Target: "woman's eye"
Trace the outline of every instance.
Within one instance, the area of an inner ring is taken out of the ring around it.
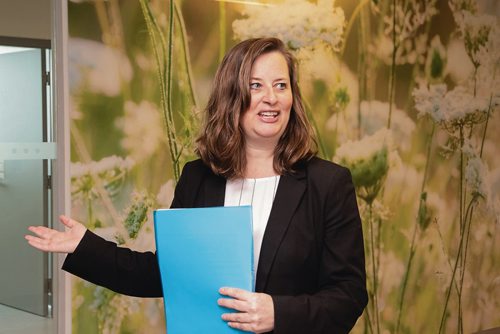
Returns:
[[[257,89],[261,87],[261,84],[259,83],[251,83],[250,85],[250,89]]]
[[[277,88],[281,89],[282,90],[286,89],[287,87],[286,83],[282,82],[283,83],[278,83],[276,84]]]

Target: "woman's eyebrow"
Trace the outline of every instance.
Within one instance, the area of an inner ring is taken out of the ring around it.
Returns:
[[[284,77],[280,77],[275,79],[274,78],[273,82],[280,81],[288,81],[288,78]],[[250,80],[264,81],[262,80],[265,80],[259,77],[251,77]]]

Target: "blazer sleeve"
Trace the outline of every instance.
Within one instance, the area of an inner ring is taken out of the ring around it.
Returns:
[[[275,310],[275,334],[310,333],[348,333],[352,328],[363,311],[367,303],[366,280],[362,228],[356,200],[355,192],[350,173],[347,169],[342,167],[328,186],[325,202],[325,209],[323,227],[323,241],[320,263],[318,289],[315,293],[295,296],[272,296]]]
[[[63,265],[62,269],[87,281],[107,288],[121,294],[140,297],[163,297],[160,274],[156,253],[150,252],[139,252],[118,246],[113,242],[108,241],[87,230],[75,251],[67,256]],[[171,207],[176,208],[182,207],[187,200],[181,197],[190,192],[186,189],[189,171],[186,171],[190,168],[186,164],[175,190],[174,197]]]

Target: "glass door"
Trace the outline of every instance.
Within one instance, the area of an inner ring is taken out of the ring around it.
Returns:
[[[50,84],[50,52],[45,48],[0,46],[0,269],[0,303],[9,306],[44,316],[51,316],[51,278],[50,255],[38,251],[30,247],[23,239],[29,225],[51,226],[51,159],[55,159],[55,145],[52,141],[52,120]]]

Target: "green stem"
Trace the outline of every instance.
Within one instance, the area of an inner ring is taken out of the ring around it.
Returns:
[[[416,244],[415,242],[418,228],[418,222],[421,218],[420,215],[422,208],[423,201],[422,197],[424,193],[425,186],[427,179],[430,162],[430,157],[432,145],[435,129],[435,122],[432,126],[431,135],[427,147],[426,161],[422,183],[421,187],[420,198],[417,220],[415,223],[412,238],[409,255],[403,282],[399,304],[397,321],[395,333],[399,333],[401,318],[403,313],[405,296],[409,276],[413,259],[416,249]]]
[[[463,126],[460,126],[460,185],[459,189],[460,199],[460,237],[462,241],[465,237],[465,231],[466,223],[463,216],[464,200],[465,200],[464,191],[464,155],[463,151],[464,141],[464,135]],[[458,301],[458,326],[459,334],[462,327],[462,284],[459,284]],[[463,282],[463,278],[465,270],[465,264],[463,255],[462,251],[460,257],[457,256],[457,261],[461,261],[460,272],[460,281]]]
[[[365,14],[364,12],[361,12],[360,18],[358,47],[359,51],[358,64],[358,74],[359,72],[358,81],[359,88],[358,91],[358,101],[357,130],[357,138],[360,139],[362,138],[362,124],[361,104],[363,100],[366,100],[366,52],[365,47],[367,44],[367,40],[365,30],[367,24]],[[360,3],[357,8],[361,9],[363,8]]]
[[[188,79],[188,83],[190,91],[191,99],[193,104],[197,109],[198,105],[198,102],[194,87],[194,77],[192,73],[192,70],[190,58],[190,54],[188,42],[186,38],[187,34],[183,17],[178,5],[174,3],[175,11],[176,18],[179,23],[181,31],[182,46],[183,48],[184,60],[187,72]]]
[[[87,214],[88,224],[89,228],[93,229],[95,227],[94,224],[93,212],[92,201],[90,197],[90,195],[88,195],[87,198]]]
[[[391,119],[394,100],[395,83],[396,73],[395,75],[396,57],[397,48],[396,39],[396,0],[393,0],[393,23],[392,36],[393,48],[391,66],[389,86],[389,113],[388,117],[387,128],[390,129],[391,125]]]
[[[378,290],[377,283],[377,270],[375,257],[374,236],[374,228],[372,218],[372,205],[370,202],[369,207],[369,216],[368,223],[370,227],[370,241],[371,247],[372,269],[372,278],[373,300],[373,309],[376,327],[377,329],[377,334],[380,334],[379,315],[378,303],[377,290]]]
[[[140,0],[141,7],[146,23],[158,68],[157,72],[160,88],[160,97],[162,106],[165,125],[166,126],[169,151],[173,166],[174,177],[177,182],[179,175],[179,166],[177,142],[175,132],[175,125],[173,119],[173,114],[171,102],[171,71],[172,49],[173,40],[172,36],[174,28],[173,15],[174,11],[173,4],[173,0],[170,1],[169,32],[168,49],[167,43],[163,37],[161,30],[154,17],[148,5],[145,0]],[[158,34],[158,42],[156,34]],[[166,66],[162,65],[166,62]],[[159,47],[162,53],[160,54]]]
[[[415,223],[411,243],[409,256],[407,262],[406,269],[404,277],[401,291],[401,295],[399,303],[399,308],[395,333],[399,333],[400,326],[402,314],[403,314],[404,300],[406,289],[408,282],[409,275],[411,268],[412,262],[416,249],[415,242],[418,229],[417,227],[418,223]]]
[[[462,262],[462,251],[464,243],[465,223],[463,219],[463,200],[462,202],[463,194],[463,148],[464,142],[463,125],[460,125],[460,166],[460,175],[459,198],[459,209],[460,231],[460,239],[458,251],[455,263],[453,269],[451,281],[447,291],[446,299],[439,330],[439,334],[442,332],[446,315],[447,308],[449,301],[452,286],[455,279],[456,271],[458,267],[458,264]],[[459,286],[457,295],[458,297],[459,321],[460,323],[462,307],[461,303],[461,287]]]
[[[489,122],[490,115],[492,110],[493,94],[493,92],[490,96],[487,114],[485,125],[483,132],[482,137],[480,152],[480,158],[482,158],[483,151],[486,135]],[[493,82],[495,82],[496,72],[496,66],[493,75]]]
[[[463,148],[464,142],[463,125],[460,125],[460,167],[460,174],[459,195],[459,213],[460,231],[461,237],[463,233],[463,223],[464,225],[463,216],[463,180],[464,176],[463,169],[464,159]]]
[[[175,180],[178,180],[180,175],[179,161],[178,158],[179,156],[177,148],[177,142],[175,136],[175,128],[173,116],[172,99],[172,67],[173,45],[174,23],[174,0],[170,0],[169,3],[170,4],[169,11],[169,24],[168,39],[167,48],[168,46],[167,55],[167,92],[168,116],[171,126],[170,130],[174,144],[175,154],[176,158],[173,163]]]
[[[441,319],[438,334],[442,333],[446,317],[446,313],[451,293],[452,287],[454,285],[456,272],[458,267],[459,260],[459,256],[460,256],[462,251],[464,238],[460,238],[460,240],[457,257],[455,263],[453,267],[452,275],[450,283],[447,289],[446,297],[445,299],[445,303]],[[458,290],[457,293],[458,295]]]
[[[470,238],[470,232],[472,220],[472,218],[474,210],[474,206],[476,202],[476,198],[477,197],[473,196],[469,203],[468,207],[468,211],[470,207],[470,211],[469,218],[467,221],[467,215],[466,216],[466,222],[467,226],[466,228],[465,243],[465,247],[463,253],[463,257],[462,272],[459,289],[459,294],[461,297],[462,293],[465,274],[465,270],[466,260],[468,252],[468,246]],[[459,313],[459,327],[461,331],[462,334],[463,332],[463,320],[462,313]]]

